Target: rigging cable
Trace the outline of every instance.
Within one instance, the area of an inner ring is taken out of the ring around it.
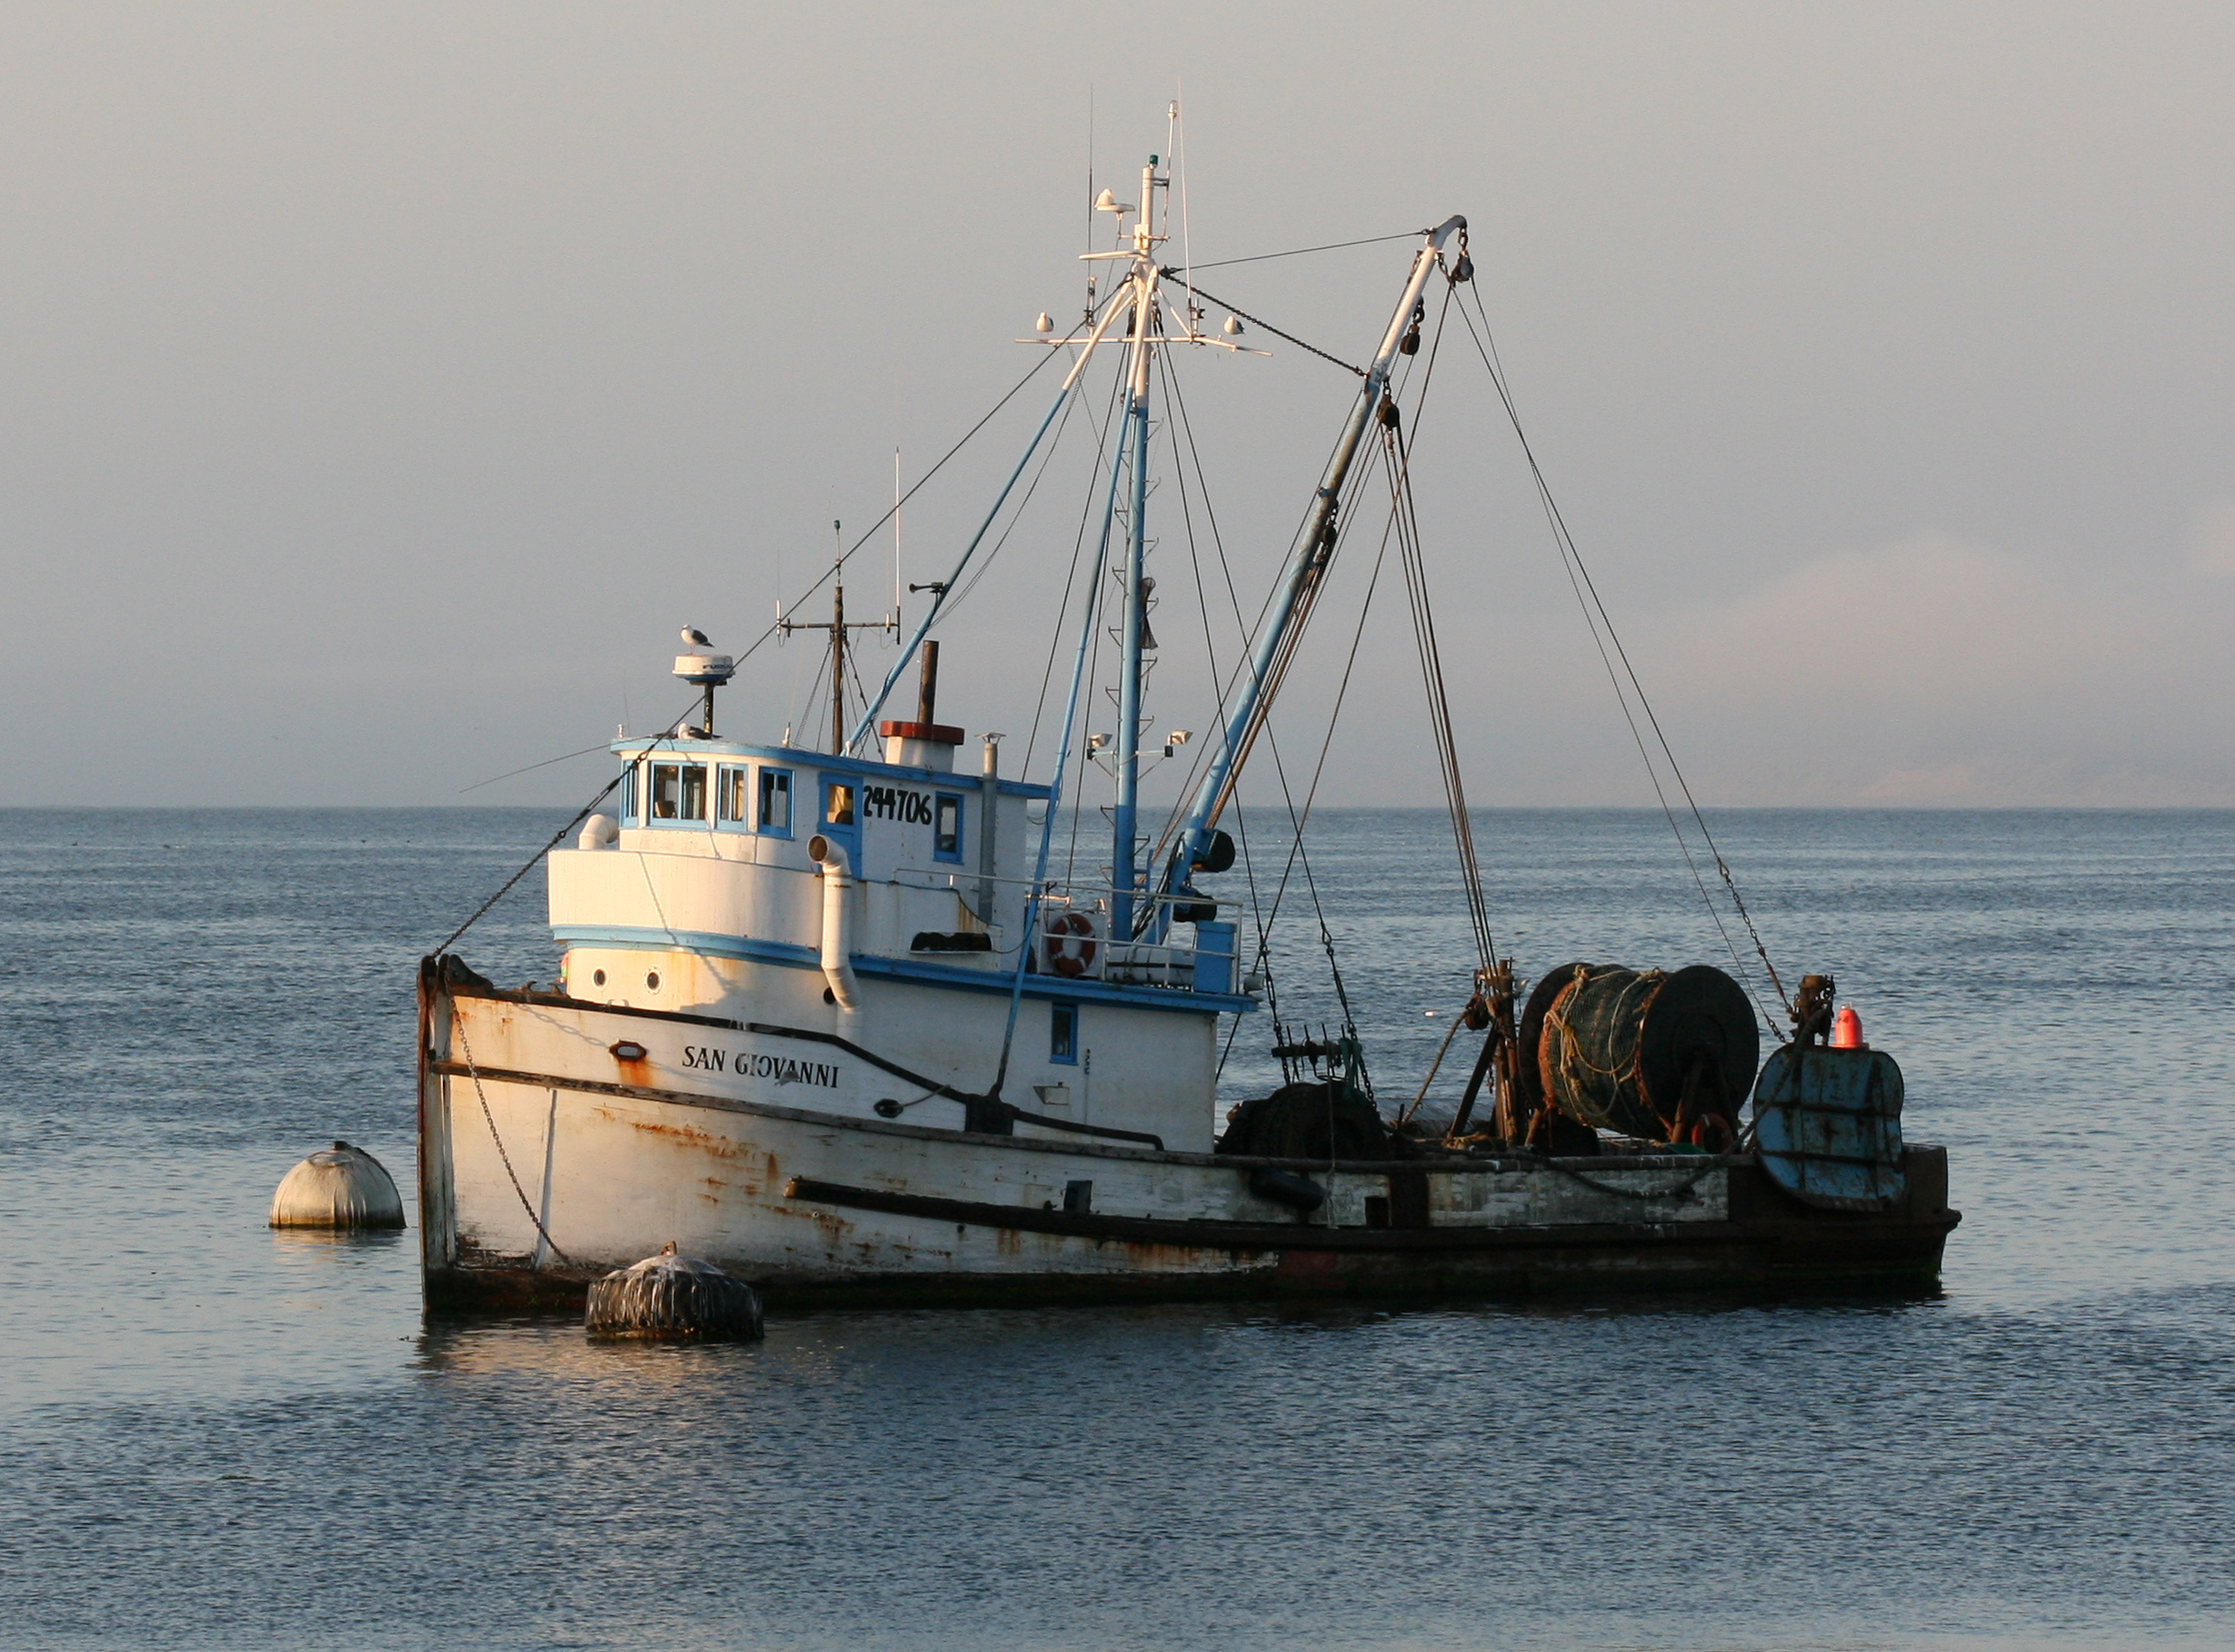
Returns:
[[[1234,587],[1176,375],[1167,358],[1159,362],[1167,401],[1176,416],[1166,421],[1166,436],[1172,450],[1173,472],[1177,487],[1213,690],[1219,705],[1231,684],[1221,686],[1214,629],[1208,615],[1207,592],[1199,557],[1199,544],[1193,532],[1187,484],[1187,457],[1192,456],[1208,524],[1238,628],[1241,622],[1237,591]],[[1232,812],[1252,920],[1259,942],[1256,966],[1265,994],[1268,1013],[1279,1022],[1278,995],[1268,953],[1263,946],[1266,923],[1243,807],[1237,797]],[[1243,1019],[1235,1015],[1221,1046],[1213,1082],[1222,1077]],[[1157,841],[1149,863],[1161,862],[1182,804],[1177,802]],[[1188,766],[1181,793],[1191,792],[1201,756]],[[1268,728],[1267,740],[1277,762],[1277,747]],[[1187,439],[1186,455],[1179,449],[1182,432]]]
[[[1477,290],[1473,297],[1482,323],[1479,335],[1461,303],[1462,319],[1512,425],[1572,586],[1662,809],[1712,918],[1743,980],[1748,973],[1700,872],[1687,839],[1670,805],[1622,685],[1625,675],[1734,906],[1777,995],[1790,1014],[1792,1002],[1698,807],[1557,506],[1527,438],[1494,349],[1494,340]],[[1769,1026],[1776,1023],[1749,983],[1748,989]],[[1620,659],[1621,675],[1615,673],[1614,658]]]
[[[1199,296],[1238,318],[1262,329],[1268,333],[1358,377],[1365,378],[1365,370],[1356,367],[1316,347],[1209,293],[1197,285],[1190,285],[1184,272],[1159,266],[1159,275],[1179,283],[1192,296]]]
[[[1027,373],[1017,380],[991,409],[899,499],[790,606],[795,609],[820,590],[822,585],[843,571],[846,562],[878,535],[908,503],[962,451],[1059,353],[1063,346],[1078,341],[1083,332],[1092,332],[1094,317],[1092,313],[1061,340],[1052,341]],[[736,657],[739,667],[779,632],[780,626],[773,624]]]
[[[636,754],[525,862],[454,930],[433,948],[433,955],[439,955],[454,943],[499,901],[570,832],[576,830],[606,797],[619,787],[645,753]],[[673,738],[676,730],[701,703],[695,696],[689,707],[670,723],[665,733],[651,738],[646,753],[656,748],[660,741]]]
[[[1062,605],[1055,625],[1034,720],[1019,770],[1020,777],[1028,773],[1047,708],[1055,660],[1061,649],[1064,629],[1083,551],[1085,530],[1095,514],[1095,493],[1090,488],[1084,501]],[[1114,376],[1110,400],[1103,422],[1097,426],[1098,444],[1092,475],[1099,476],[1107,450],[1109,434],[1115,428],[1114,417],[1118,391],[1123,382],[1121,376]]]
[[[1191,264],[1190,269],[1219,268],[1396,241],[1417,241],[1432,230],[1415,230],[1390,235],[1215,261]]]
[[[1252,746],[1257,731],[1264,734],[1273,763],[1275,776],[1290,823],[1292,835],[1290,851],[1274,894],[1270,913],[1264,912],[1259,903],[1251,865],[1252,914],[1258,919],[1256,966],[1268,984],[1268,1007],[1277,1019],[1277,999],[1269,989],[1273,975],[1269,942],[1271,930],[1283,902],[1285,889],[1300,859],[1306,886],[1318,923],[1322,946],[1328,958],[1331,979],[1345,1018],[1345,1028],[1355,1039],[1355,1028],[1331,935],[1325,921],[1324,910],[1316,885],[1315,873],[1302,843],[1303,828],[1311,807],[1309,797],[1302,812],[1298,812],[1285,772],[1285,765],[1269,726],[1272,691],[1292,654],[1292,648],[1282,652],[1267,675],[1268,687],[1259,716],[1252,723],[1248,739]],[[1238,597],[1208,494],[1207,481],[1203,473],[1190,422],[1177,389],[1176,376],[1168,380],[1172,402],[1179,415],[1196,473],[1198,489],[1202,492],[1216,552],[1237,625],[1241,629],[1244,658],[1236,666],[1233,683],[1237,683],[1246,663],[1246,640],[1251,631],[1242,618]],[[1171,834],[1177,828],[1179,809],[1184,806],[1181,800],[1157,844],[1155,859],[1162,860]],[[1221,812],[1230,801],[1236,809],[1238,825],[1239,807],[1234,788],[1238,785],[1240,765],[1237,759],[1233,777],[1219,806]],[[1238,1017],[1235,1026],[1229,1030],[1226,1052],[1221,1054],[1220,1071],[1239,1028]],[[1314,796],[1319,772],[1323,769],[1327,749],[1323,746],[1318,767],[1314,772],[1312,790]],[[1297,611],[1295,629],[1299,632],[1309,609],[1308,603]],[[1338,514],[1336,520],[1337,542],[1346,532],[1346,521]],[[1269,593],[1257,616],[1260,626],[1269,610],[1271,598]],[[1330,547],[1321,562],[1321,574],[1331,564],[1334,547]],[[1361,1050],[1361,1071],[1370,1095],[1370,1076],[1364,1073]],[[1354,660],[1358,641],[1354,638],[1350,657]],[[1362,635],[1365,613],[1361,610],[1359,630]],[[1377,556],[1374,580],[1377,576],[1380,564]],[[1312,588],[1315,594],[1318,583],[1316,577]],[[1231,692],[1232,683],[1228,683],[1226,692]],[[1330,721],[1329,738],[1331,742],[1332,725]],[[1348,675],[1346,670],[1344,681],[1345,690]],[[1369,598],[1373,581],[1369,580]],[[1195,770],[1190,765],[1190,779]]]
[[[1409,450],[1397,404],[1391,401],[1381,422],[1400,556],[1438,764],[1480,965],[1485,974],[1496,969],[1498,959],[1488,917],[1439,653],[1409,469]],[[1452,297],[1452,287],[1448,283],[1414,405],[1415,421],[1425,406]]]

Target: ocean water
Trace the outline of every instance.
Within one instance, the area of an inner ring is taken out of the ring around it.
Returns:
[[[2235,1212],[2223,1147],[2235,1130],[2235,815],[2164,813],[1738,813],[1713,822],[1781,970],[1830,970],[1908,1076],[1907,1133],[1950,1146],[1957,1229],[1939,1293],[1916,1297],[1402,1308],[1229,1306],[779,1316],[763,1345],[682,1349],[594,1348],[564,1320],[428,1320],[419,1307],[415,1234],[345,1241],[271,1233],[270,1191],[292,1161],[339,1135],[411,1178],[411,994],[415,962],[560,824],[537,812],[10,813],[0,817],[0,992],[15,1060],[0,1098],[0,1233],[11,1307],[0,1375],[0,1643],[24,1647],[1229,1648],[1815,1648],[2225,1645],[2235,1641]],[[1467,943],[1439,816],[1327,816],[1283,900],[1276,982],[1291,1016],[1334,1015],[1318,933],[1323,918],[1386,1099],[1411,1094],[1465,990]],[[1617,812],[1484,813],[1475,824],[1497,935],[1527,974],[1575,958],[1667,965],[1729,957],[1658,818]],[[534,874],[460,948],[504,982],[552,976]],[[1235,1094],[1264,1077],[1261,1020],[1238,1039],[1226,1074]],[[1258,849],[1260,904],[1279,875]]]

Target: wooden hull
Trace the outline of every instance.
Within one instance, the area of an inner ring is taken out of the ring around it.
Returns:
[[[1523,1297],[1584,1292],[1930,1287],[1957,1214],[1945,1208],[1945,1159],[1938,1148],[1912,1148],[1909,1203],[1878,1213],[1814,1210],[1783,1194],[1748,1157],[1458,1158],[1311,1164],[1170,1151],[1034,1129],[999,1135],[850,1116],[770,1097],[758,1077],[668,1071],[657,1058],[663,1030],[699,1038],[700,1020],[617,1011],[605,1005],[436,986],[423,990],[420,1083],[423,1252],[429,1301],[439,1305],[580,1304],[588,1279],[674,1243],[757,1283],[775,1308],[825,1303],[990,1303],[1299,1297]],[[1325,1189],[1325,1203],[1305,1216],[1252,1189],[1254,1172],[1285,1168]],[[623,1064],[613,1046],[648,1052]]]

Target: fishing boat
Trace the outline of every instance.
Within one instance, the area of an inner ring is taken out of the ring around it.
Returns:
[[[673,667],[693,706],[660,734],[614,741],[617,774],[546,851],[555,981],[501,989],[447,941],[421,963],[417,1051],[421,1234],[427,1297],[444,1304],[580,1301],[586,1281],[671,1245],[755,1282],[773,1306],[1212,1297],[1506,1295],[1585,1290],[1930,1285],[1952,1227],[1944,1150],[1902,1139],[1900,1067],[1867,1045],[1824,974],[1786,986],[1756,946],[1785,1021],[1765,1062],[1757,982],[1697,961],[1676,969],[1571,961],[1527,976],[1493,944],[1425,596],[1406,435],[1428,385],[1421,342],[1473,282],[1462,217],[1417,233],[1401,286],[1335,426],[1336,440],[1242,655],[1226,662],[1202,737],[1151,734],[1150,423],[1172,359],[1293,336],[1212,299],[1166,256],[1170,168],[1151,156],[1132,204],[1099,195],[1114,230],[1079,325],[1061,336],[1045,314],[1029,344],[1062,381],[1009,480],[903,642],[897,617],[848,621],[839,558],[826,622],[786,609],[774,635],[820,634],[831,680],[828,742],[717,733],[717,698],[739,666],[691,627]],[[1433,742],[1453,826],[1453,892],[1476,936],[1442,1051],[1402,1106],[1378,1092],[1355,1018],[1308,1027],[1280,1014],[1274,942],[1233,878],[1235,793],[1353,522],[1395,538],[1413,601]],[[1066,612],[1051,624],[1071,663],[1060,734],[1039,775],[1003,773],[1001,739],[940,722],[938,629],[1041,452],[1092,381],[1108,385],[1109,420]],[[1237,1041],[1269,1052],[1281,1079],[1221,1106],[1221,1070]],[[849,699],[849,650],[864,625],[892,632],[891,669]],[[1051,852],[1064,812],[1111,834],[1090,873]],[[1187,769],[1175,803],[1151,808],[1140,781],[1160,757]],[[1115,735],[1083,735],[1098,694],[1116,705]],[[891,706],[913,673],[913,716]]]

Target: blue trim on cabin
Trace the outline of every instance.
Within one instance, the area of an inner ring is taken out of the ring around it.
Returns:
[[[609,743],[609,752],[628,760],[673,753],[685,761],[721,761],[742,758],[781,767],[830,770],[903,779],[921,785],[977,790],[982,778],[959,772],[916,768],[793,747],[762,748],[725,740],[689,741],[664,738],[638,746],[639,736],[629,740]],[[1046,800],[1051,788],[1003,778],[998,781],[999,792],[1006,795]]]
[[[663,951],[682,950],[821,971],[820,954],[815,947],[743,936],[625,926],[553,925],[553,939],[563,946],[580,944]],[[1098,981],[1027,973],[1023,994],[1037,999],[1212,1014],[1253,1012],[1258,1006],[1248,995],[1121,986]],[[900,980],[922,985],[1008,995],[1015,977],[1011,971],[972,970],[939,963],[856,953],[851,960],[857,975]]]
[[[586,925],[553,925],[553,940],[562,945],[588,944],[647,950],[702,952],[744,960],[820,970],[820,954],[816,947],[742,936],[630,926]]]

